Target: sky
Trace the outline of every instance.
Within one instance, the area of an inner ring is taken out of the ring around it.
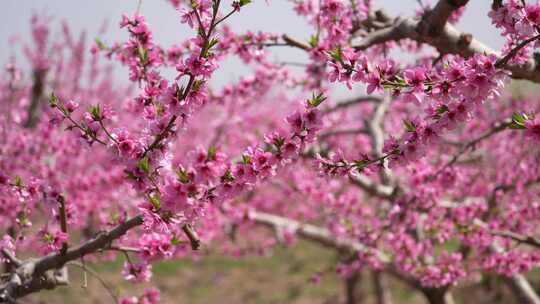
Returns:
[[[0,35],[0,63],[5,63],[12,56],[21,57],[19,51],[10,46],[10,38],[16,35],[21,41],[28,41],[30,37],[29,21],[33,14],[44,14],[53,17],[53,34],[61,30],[57,22],[66,20],[75,33],[86,30],[90,39],[97,37],[106,42],[126,41],[127,33],[117,27],[122,13],[133,13],[136,9],[138,0],[2,0]],[[311,33],[310,29],[303,19],[295,15],[288,0],[253,0],[253,3],[242,9],[241,13],[232,17],[229,23],[233,29],[241,31],[252,30],[261,30],[276,33],[286,33],[293,37],[307,41]],[[154,35],[155,40],[166,47],[194,35],[193,31],[180,24],[179,14],[164,0],[143,0],[140,12],[145,15]],[[503,40],[496,29],[491,24],[487,15],[491,5],[489,0],[471,0],[458,28],[473,35],[497,50],[503,45]],[[377,8],[382,8],[394,15],[411,16],[418,8],[418,0],[374,0],[373,2]],[[225,83],[246,73],[249,69],[236,60],[225,62],[214,81],[218,83]],[[276,60],[293,61],[302,61],[301,51],[288,48],[276,48],[272,54]],[[108,24],[106,34],[98,34],[104,23]],[[122,75],[127,72],[120,69],[118,73]],[[230,0],[222,1],[227,4]],[[425,4],[430,0],[423,0]]]

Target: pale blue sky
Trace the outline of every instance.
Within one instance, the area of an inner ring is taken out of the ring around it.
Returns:
[[[19,34],[22,39],[29,39],[29,21],[32,13],[45,13],[54,17],[56,21],[65,20],[77,31],[87,30],[90,39],[96,37],[99,29],[107,19],[109,23],[107,34],[101,37],[107,42],[124,40],[127,34],[118,28],[118,20],[123,12],[131,13],[135,10],[138,0],[2,0],[2,7],[0,11],[0,19],[2,23],[0,30],[0,62],[5,63],[9,57],[18,52],[9,46],[9,38],[14,34]],[[269,5],[263,0],[254,0],[252,3],[231,19],[230,23],[236,30],[261,30],[279,33],[287,33],[294,37],[305,39],[311,34],[307,25],[301,18],[295,16],[288,0],[271,0]],[[167,46],[180,41],[194,33],[179,24],[179,14],[164,0],[143,0],[141,11],[147,18],[150,25],[154,32],[155,40]],[[465,16],[457,27],[472,34],[497,49],[501,47],[503,42],[498,31],[491,26],[487,15],[492,1],[482,0],[473,0],[469,3]],[[375,6],[384,8],[393,14],[411,15],[418,6],[417,0],[374,0]],[[218,84],[247,72],[245,68],[238,61],[226,62],[221,72],[216,76]],[[274,57],[287,61],[302,61],[303,55],[298,51],[281,48],[274,50]],[[59,27],[55,26],[55,31],[59,31]],[[423,0],[426,4],[430,0]],[[229,0],[223,2],[229,4]]]

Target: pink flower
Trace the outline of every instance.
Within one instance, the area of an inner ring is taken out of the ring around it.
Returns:
[[[159,304],[160,300],[160,292],[158,289],[154,288],[149,288],[145,289],[143,294],[139,301],[140,304]]]
[[[288,116],[287,116],[286,120],[292,128],[294,133],[299,133],[303,131],[304,124],[303,119],[303,117],[299,111],[295,111],[294,113]]]
[[[46,230],[41,230],[38,234],[43,245],[42,244],[41,250],[45,253],[49,253],[55,251],[59,251],[64,243],[66,243],[70,236],[66,233],[59,231],[50,232]]]
[[[14,240],[8,235],[4,235],[0,241],[0,249],[2,250],[6,250],[11,253],[14,254],[15,249]],[[0,262],[2,263],[6,263],[7,261],[4,256],[5,255],[0,255]]]
[[[146,261],[158,258],[167,258],[172,256],[173,252],[173,248],[171,242],[170,236],[167,236],[154,232],[143,235],[139,240],[138,244],[141,249],[141,257]]]
[[[378,73],[370,73],[367,80],[368,85],[367,88],[367,94],[371,94],[375,91],[382,89],[382,84],[380,76],[379,77]]]
[[[527,137],[533,140],[537,143],[540,143],[540,116],[538,116],[533,119],[530,119],[525,121],[526,133],[525,133]]]
[[[128,262],[125,262],[122,274],[126,280],[132,282],[137,283],[148,282],[152,276],[152,272],[151,271],[152,267],[149,263],[145,262],[137,263],[136,264]]]
[[[421,67],[420,67],[412,69],[408,69],[403,72],[403,76],[405,80],[406,83],[412,88],[412,92],[423,92],[425,89],[425,85],[424,83],[427,78],[425,68]]]
[[[65,108],[70,112],[74,112],[79,106],[80,105],[76,102],[70,99],[70,100],[65,103]]]

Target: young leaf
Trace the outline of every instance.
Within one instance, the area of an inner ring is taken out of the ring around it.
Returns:
[[[405,128],[407,132],[415,132],[416,130],[416,126],[412,121],[405,119],[403,121]]]
[[[148,157],[145,157],[139,161],[137,165],[140,170],[147,174],[150,172],[150,165]]]
[[[101,108],[99,104],[95,105],[90,108],[90,112],[91,116],[94,121],[100,121],[102,118],[102,113]]]
[[[54,108],[55,107],[58,105],[58,99],[54,93],[55,92],[51,92],[49,100],[49,105]]]
[[[312,99],[308,100],[309,105],[313,107],[317,107],[318,106],[327,99],[323,94],[324,93],[318,93],[320,94],[316,95],[313,93]]]
[[[215,160],[215,158],[217,151],[215,147],[209,147],[207,153],[207,160],[211,161],[214,160]]]
[[[151,203],[155,210],[160,210],[161,206],[161,201],[159,196],[157,195],[153,195],[149,196],[150,203]]]

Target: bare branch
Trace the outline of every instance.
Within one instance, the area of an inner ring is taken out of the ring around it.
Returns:
[[[367,133],[367,130],[363,128],[352,128],[350,129],[342,129],[332,130],[325,132],[321,133],[318,137],[321,141],[329,137],[345,135],[356,135],[358,134]]]
[[[33,84],[32,88],[31,101],[27,113],[27,118],[24,123],[24,127],[28,128],[32,128],[36,125],[39,120],[39,114],[40,104],[43,97],[44,88],[44,84],[47,70],[41,69],[35,69],[33,75]]]
[[[390,106],[391,100],[391,96],[387,93],[383,98],[382,102],[378,103],[374,111],[373,115],[371,119],[365,122],[367,128],[371,137],[372,144],[375,157],[380,158],[384,156],[383,152],[384,142],[384,118]],[[391,173],[385,164],[384,167],[381,171],[380,175],[382,180],[384,184],[388,184],[392,179]],[[383,164],[387,163],[387,159],[382,159]]]
[[[398,41],[406,38],[414,40],[420,43],[425,43],[434,47],[442,54],[456,54],[468,58],[475,54],[495,55],[501,58],[501,54],[476,39],[470,34],[461,32],[451,25],[447,23],[442,30],[437,36],[424,35],[418,31],[419,25],[422,21],[412,18],[405,18],[403,19],[398,17],[390,27],[374,31],[370,33],[354,46],[356,50],[363,50],[375,45],[391,41]],[[525,79],[534,82],[540,83],[540,72],[534,58],[530,58],[526,63],[518,65],[516,64],[505,64],[504,68],[511,72],[511,77],[515,79]]]
[[[310,46],[306,44],[296,40],[284,34],[283,36],[282,34],[282,39],[284,40],[286,44],[294,47],[302,49],[303,50],[308,51],[312,48]]]
[[[251,220],[259,224],[264,225],[273,229],[279,228],[294,233],[303,238],[320,244],[327,247],[334,248],[340,251],[347,252],[361,252],[367,249],[365,245],[353,239],[336,237],[331,232],[326,229],[318,227],[314,225],[301,223],[294,220],[271,214],[260,212],[251,212],[249,215]]]
[[[385,277],[382,272],[378,271],[372,271],[371,274],[376,296],[377,298],[377,304],[392,304],[392,297],[391,292],[389,288],[388,283]]]
[[[509,231],[492,231],[491,233],[494,235],[500,236],[502,237],[509,238],[517,242],[533,246],[534,247],[540,248],[540,240],[532,236],[524,235]]]
[[[470,149],[474,148],[477,144],[486,139],[508,128],[511,123],[511,119],[507,119],[501,122],[498,122],[490,129],[486,131],[476,138],[465,143],[461,147],[457,153],[453,155],[451,159],[436,172],[433,176],[433,178],[437,176],[447,168],[455,164],[462,155]]]
[[[518,299],[519,303],[528,304],[540,304],[540,298],[530,284],[527,279],[523,275],[519,274],[515,274],[509,277],[505,277],[505,282],[512,290]],[[490,247],[493,251],[497,252],[501,252],[504,250],[497,243],[493,243]]]
[[[87,255],[104,249],[110,246],[111,243],[125,234],[129,230],[142,224],[143,222],[142,216],[138,215],[118,225],[110,231],[99,234],[98,236],[76,247],[70,248],[64,253],[52,253],[44,257],[37,259],[31,259],[21,262],[20,266],[16,268],[12,274],[10,281],[0,287],[0,302],[11,301],[37,291],[44,289],[51,289],[60,285],[64,285],[68,284],[66,267],[64,267],[67,262],[74,261]]]
[[[426,35],[434,37],[439,35],[443,30],[447,22],[450,17],[455,11],[461,7],[466,5],[469,0],[439,0],[435,7],[424,15],[421,21],[418,26],[418,32],[423,35]]]
[[[105,288],[115,303],[119,303],[119,299],[113,287],[109,284],[95,271],[84,264],[75,262],[70,262],[66,264],[68,265],[75,266],[81,268],[85,273],[89,273],[99,281],[101,285]]]
[[[510,277],[505,278],[505,281],[512,290],[518,299],[519,303],[526,304],[540,304],[540,299],[533,288],[528,281],[522,274],[517,274]]]
[[[369,194],[377,197],[385,199],[390,200],[395,196],[395,191],[393,187],[381,184],[376,182],[372,180],[366,176],[361,174],[349,175],[350,181],[355,185],[361,188]]]
[[[352,98],[352,99],[337,103],[336,105],[332,107],[325,110],[324,109],[324,114],[328,114],[336,111],[339,110],[362,103],[369,102],[373,102],[377,103],[382,101],[382,97],[368,95],[367,96],[363,96]]]
[[[188,224],[186,224],[182,226],[182,229],[190,241],[192,249],[194,250],[198,250],[200,247],[201,243],[199,238],[197,234],[193,228]]]
[[[14,266],[18,267],[22,265],[22,261],[17,258],[16,257],[16,256],[7,249],[6,248],[2,248],[1,251],[2,255],[8,260],[8,262]]]
[[[61,195],[59,195],[57,201],[59,205],[59,213],[61,230],[63,233],[67,233],[67,219],[65,203],[65,198]],[[67,242],[63,242],[61,250],[61,254],[65,254],[67,252],[68,246]]]

